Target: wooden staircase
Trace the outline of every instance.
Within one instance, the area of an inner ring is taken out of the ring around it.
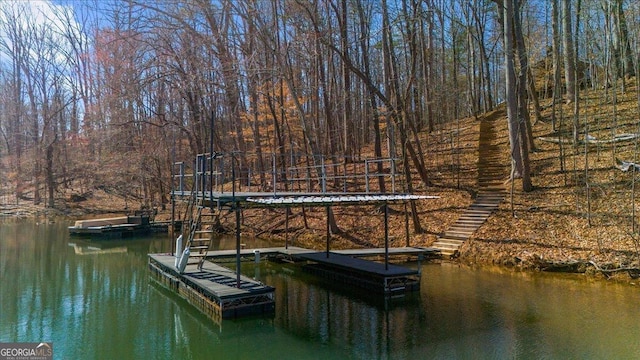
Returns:
[[[503,162],[500,156],[500,150],[496,140],[496,136],[492,120],[483,119],[480,125],[479,149],[478,154],[478,192],[474,201],[462,214],[453,225],[442,234],[432,246],[440,251],[441,257],[450,258],[457,256],[459,248],[487,219],[498,207],[505,197],[504,179],[507,174]]]

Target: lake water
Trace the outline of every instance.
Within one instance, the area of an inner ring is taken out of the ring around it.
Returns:
[[[88,242],[69,237],[66,223],[0,220],[0,342],[29,342],[52,341],[55,359],[451,359],[544,359],[628,359],[640,357],[640,291],[637,287],[590,280],[578,276],[502,272],[470,269],[449,264],[422,265],[421,291],[399,300],[385,301],[379,297],[339,288],[303,273],[294,266],[262,262],[257,265],[250,261],[243,263],[243,272],[276,288],[276,313],[272,316],[215,323],[204,316],[179,297],[154,283],[147,270],[147,253],[170,252],[171,242],[166,236],[122,241]],[[222,241],[222,247],[233,247],[234,239]],[[242,240],[250,246],[255,242]]]

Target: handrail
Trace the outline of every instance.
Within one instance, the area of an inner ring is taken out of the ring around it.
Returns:
[[[342,192],[361,192],[370,193],[376,191],[377,178],[390,183],[390,193],[396,193],[398,176],[402,175],[397,170],[397,158],[369,158],[351,162],[331,162],[331,158],[326,156],[315,156],[314,162],[310,164],[303,164],[305,158],[301,156],[292,156],[283,160],[278,154],[271,153],[261,156],[265,161],[258,162],[256,158],[248,154],[246,163],[236,164],[236,184],[240,190],[244,185],[249,189],[257,185],[260,192],[269,189],[275,194],[286,189],[295,189],[308,192],[317,186],[318,190],[325,193],[335,188]],[[204,197],[207,192],[224,192],[232,188],[231,178],[227,178],[232,161],[227,154],[223,155],[219,153],[203,153],[197,155],[191,166],[186,162],[177,162],[173,164],[178,168],[178,173],[172,176],[178,181],[178,189],[183,195],[186,191],[193,190],[200,196]],[[377,171],[377,166],[380,162],[383,168],[382,172]],[[288,161],[298,161],[292,165]],[[189,184],[187,180],[190,176],[192,180]],[[308,155],[306,162],[313,157]],[[288,163],[282,165],[281,160]]]

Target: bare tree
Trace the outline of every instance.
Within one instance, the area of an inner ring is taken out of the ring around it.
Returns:
[[[518,11],[517,0],[497,1],[498,7],[498,13],[501,18],[503,24],[505,73],[505,80],[506,100],[509,129],[509,135],[512,163],[512,181],[516,178],[522,178],[523,191],[530,191],[532,188],[531,181],[529,177],[529,169],[528,150],[526,137],[527,135],[523,117],[519,110],[519,98],[516,81],[515,52],[515,33],[522,30],[516,27],[515,15],[515,11]],[[521,85],[526,86],[526,82]]]

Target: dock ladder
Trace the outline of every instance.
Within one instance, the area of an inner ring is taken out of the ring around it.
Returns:
[[[202,269],[203,264],[206,259],[213,240],[215,229],[219,224],[219,213],[211,207],[205,206],[205,191],[206,185],[205,176],[211,174],[206,171],[206,154],[202,154],[198,159],[195,174],[195,184],[191,192],[185,213],[185,218],[182,224],[188,224],[188,226],[183,226],[183,238],[186,238],[185,249],[189,249],[189,260],[186,265],[197,264],[198,270]]]

